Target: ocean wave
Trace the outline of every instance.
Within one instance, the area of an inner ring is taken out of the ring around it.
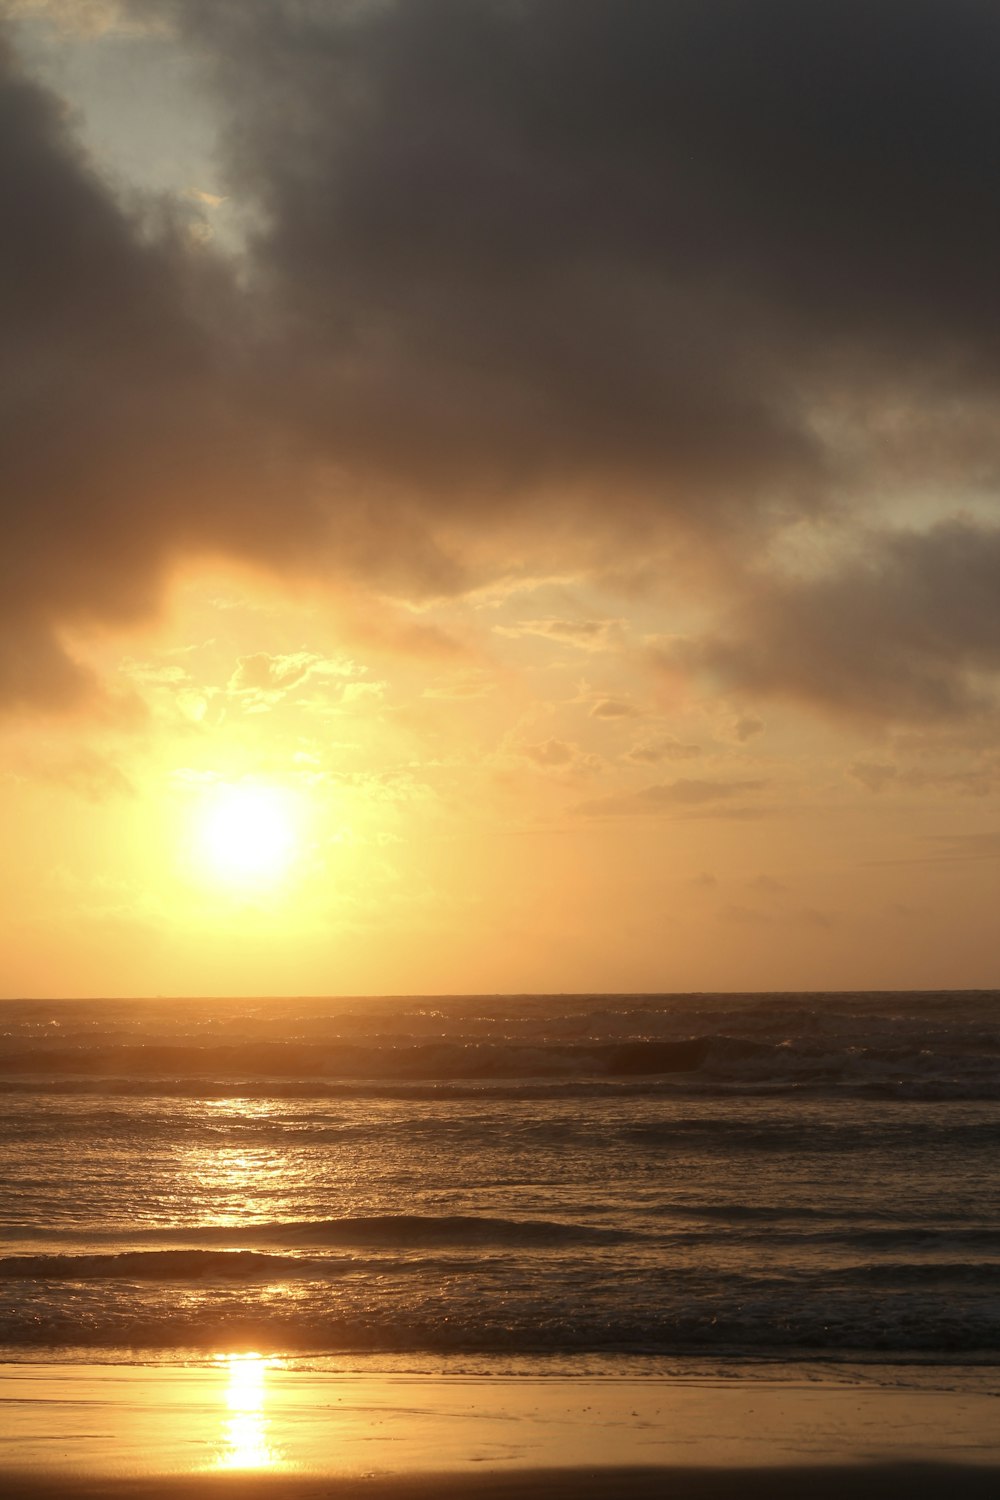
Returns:
[[[1000,1095],[1000,1059],[993,1034],[927,1036],[926,1029],[890,1044],[863,1045],[854,1037],[815,1036],[808,1029],[779,1040],[744,1035],[707,1033],[680,1038],[574,1042],[563,1040],[512,1041],[448,1039],[404,1045],[267,1041],[185,1044],[91,1043],[12,1047],[0,1062],[6,1091],[41,1087],[68,1092],[93,1090],[113,1094],[221,1095],[311,1097],[424,1097],[419,1091],[470,1088],[478,1094],[553,1086],[566,1090],[637,1086],[640,1091],[662,1086],[733,1092],[761,1090],[838,1091],[872,1097],[928,1099],[993,1098]]]
[[[573,1222],[467,1215],[373,1214],[321,1220],[277,1221],[248,1225],[206,1225],[107,1232],[112,1243],[227,1247],[223,1254],[235,1249],[361,1246],[371,1249],[424,1249],[453,1246],[542,1248],[625,1243],[637,1237],[634,1233]],[[78,1239],[72,1230],[66,1235],[46,1231],[45,1240]],[[11,1257],[1,1265],[37,1259],[33,1257]],[[189,1250],[161,1252],[168,1256]],[[97,1258],[110,1263],[112,1255]]]
[[[200,1075],[254,1078],[389,1078],[414,1081],[594,1074],[612,1077],[694,1071],[703,1065],[716,1039],[704,1036],[681,1040],[591,1044],[564,1044],[443,1041],[405,1046],[260,1042],[187,1046],[154,1043],[32,1047],[8,1050],[0,1066],[3,1073],[51,1076],[87,1074],[185,1078]],[[761,1045],[750,1041],[733,1043],[741,1052]]]
[[[406,1111],[388,1118],[384,1111],[338,1112],[335,1101],[308,1099],[266,1112],[232,1109],[177,1108],[177,1100],[138,1095],[147,1102],[127,1106],[0,1110],[0,1137],[21,1141],[63,1141],[67,1129],[79,1128],[91,1142],[105,1139],[109,1146],[167,1140],[186,1144],[297,1147],[388,1145],[454,1147],[471,1150],[494,1145],[500,1127],[508,1144],[531,1147],[637,1147],[648,1153],[683,1151],[788,1154],[796,1158],[876,1149],[911,1148],[913,1126],[910,1118],[866,1120],[838,1116],[821,1120],[803,1117],[735,1122],[730,1114],[682,1114],[672,1109],[667,1116],[626,1123],[612,1114],[605,1118],[581,1109],[558,1116],[551,1108],[501,1119],[497,1110],[485,1107],[474,1113],[447,1108],[455,1095],[437,1092],[429,1097],[446,1107],[420,1113]],[[920,1138],[923,1149],[992,1150],[1000,1148],[1000,1121],[1000,1120],[925,1119]],[[520,1097],[541,1103],[549,1096],[531,1092]],[[473,1095],[485,1106],[497,1096]],[[503,1101],[518,1097],[506,1091]]]
[[[766,1224],[831,1219],[839,1217],[829,1211],[804,1206],[770,1205],[742,1203],[682,1203],[654,1204],[645,1209],[646,1215],[656,1218],[669,1218],[719,1220],[729,1223],[761,1223]]]
[[[909,1225],[897,1227],[877,1227],[852,1231],[844,1236],[845,1240],[859,1248],[880,1250],[888,1248],[904,1248],[911,1251],[938,1252],[953,1247],[973,1248],[992,1251],[1000,1255],[1000,1230],[986,1227],[949,1225],[934,1227],[926,1225]]]
[[[140,1280],[169,1281],[203,1279],[241,1281],[315,1276],[319,1269],[315,1261],[287,1256],[240,1250],[179,1250],[123,1251],[105,1254],[11,1256],[0,1258],[0,1280],[41,1280],[64,1281],[105,1280]],[[328,1269],[346,1269],[342,1265]]]
[[[407,1256],[367,1258],[354,1254],[332,1255],[282,1253],[237,1249],[186,1249],[118,1250],[108,1253],[19,1255],[0,1258],[0,1281],[86,1282],[91,1281],[154,1282],[314,1282],[371,1271],[418,1276],[431,1272],[436,1275],[480,1271],[483,1260],[436,1255],[432,1258]]]
[[[966,1291],[974,1287],[996,1288],[1000,1283],[1000,1261],[942,1260],[931,1261],[875,1262],[840,1269],[825,1279],[837,1285],[854,1286],[877,1286],[891,1288],[916,1286],[939,1287],[951,1286]]]
[[[10,1348],[127,1348],[133,1352],[170,1349],[206,1353],[246,1349],[292,1354],[545,1354],[604,1353],[751,1357],[878,1357],[888,1360],[909,1355],[1000,1361],[1000,1334],[994,1285],[957,1303],[931,1288],[814,1288],[804,1300],[801,1287],[759,1285],[754,1295],[737,1300],[720,1286],[697,1298],[687,1286],[682,1297],[658,1304],[652,1287],[641,1305],[626,1289],[615,1307],[516,1305],[472,1291],[463,1297],[451,1294],[446,1317],[434,1289],[407,1305],[378,1289],[367,1297],[352,1295],[352,1283],[346,1278],[311,1287],[309,1295],[275,1295],[275,1287],[248,1283],[222,1287],[188,1283],[180,1297],[171,1285],[142,1284],[124,1298],[113,1280],[80,1284],[70,1300],[63,1286],[27,1282],[25,1296],[0,1315],[0,1344]]]
[[[853,1215],[849,1210],[741,1203],[680,1202],[631,1208],[633,1227],[541,1219],[510,1219],[486,1215],[362,1214],[333,1219],[96,1230],[17,1228],[5,1232],[8,1244],[24,1245],[25,1252],[0,1258],[0,1279],[64,1274],[131,1274],[168,1275],[190,1257],[192,1267],[217,1268],[222,1273],[280,1272],[286,1260],[300,1268],[310,1265],[309,1251],[364,1249],[380,1259],[351,1264],[386,1266],[386,1256],[464,1248],[486,1257],[492,1251],[559,1252],[627,1248],[645,1257],[665,1255],[671,1276],[682,1272],[690,1255],[697,1270],[701,1255],[736,1246],[803,1253],[828,1251],[877,1257],[866,1264],[890,1265],[880,1257],[893,1252],[914,1257],[913,1265],[945,1264],[945,1257],[970,1252],[993,1256],[1000,1266],[1000,1229],[970,1224],[956,1215],[938,1214],[934,1223],[873,1223],[871,1209]],[[233,1259],[240,1252],[257,1252],[260,1258]],[[51,1245],[66,1246],[66,1253],[48,1254]]]
[[[876,1143],[880,1149],[891,1149],[897,1140],[904,1149],[912,1144],[912,1121],[879,1119],[877,1124],[837,1118],[820,1121],[795,1117],[784,1120],[734,1122],[731,1116],[721,1115],[715,1118],[705,1115],[641,1121],[618,1127],[619,1138],[627,1142],[647,1149],[723,1145],[728,1152],[746,1153],[761,1152],[788,1153],[794,1156],[832,1154],[865,1149]],[[924,1147],[943,1146],[972,1149],[1000,1148],[1000,1121],[967,1121],[951,1119],[924,1122],[920,1137]]]

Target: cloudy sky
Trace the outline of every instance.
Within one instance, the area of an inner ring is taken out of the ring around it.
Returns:
[[[1000,985],[995,929],[1000,853],[1000,10],[975,0],[279,0],[8,0],[0,5],[0,328],[0,827],[0,993],[14,995],[937,987]]]

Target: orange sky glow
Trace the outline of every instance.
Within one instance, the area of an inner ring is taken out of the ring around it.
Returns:
[[[294,121],[253,91],[263,45],[188,6],[24,3],[11,6],[1,107],[25,154],[24,256],[0,250],[0,276],[11,286],[18,451],[8,478],[0,658],[0,993],[10,996],[429,993],[983,987],[1000,983],[995,931],[1000,790],[1000,533],[990,492],[995,392],[956,356],[935,392],[897,350],[976,349],[975,319],[939,330],[899,303],[866,345],[869,288],[838,284],[842,340],[804,279],[794,306],[745,257],[712,277],[671,249],[614,177],[615,148],[646,170],[638,148],[611,144],[602,159],[615,235],[588,221],[589,200],[562,199],[567,222],[545,220],[551,182],[581,180],[562,138],[522,140],[525,181],[478,195],[451,137],[433,145],[457,180],[438,203],[436,174],[398,149],[398,122],[364,117],[328,141],[306,79]],[[389,43],[359,6],[355,57],[377,90]],[[458,139],[459,89],[396,58],[409,86],[451,100]],[[330,182],[331,224],[287,164]],[[511,124],[477,116],[464,128],[495,144]],[[467,67],[491,53],[469,33]]]

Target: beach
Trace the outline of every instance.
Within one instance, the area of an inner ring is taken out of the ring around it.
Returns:
[[[272,1495],[287,1500],[430,1500],[463,1500],[470,1495],[495,1500],[657,1500],[666,1495],[684,1500],[794,1500],[807,1495],[819,1500],[839,1500],[848,1484],[855,1500],[886,1500],[904,1494],[912,1500],[993,1500],[997,1492],[997,1471],[966,1466],[903,1465],[856,1467],[847,1477],[841,1467],[745,1470],[577,1470],[478,1474],[474,1480],[450,1474],[359,1481],[315,1476],[303,1479],[241,1478],[237,1479],[163,1478],[148,1480],[77,1479],[56,1482],[30,1475],[13,1475],[10,1493],[42,1500],[64,1496],[76,1500],[211,1500],[211,1496],[228,1496],[235,1500],[268,1500]]]
[[[7,1366],[0,1372],[5,1492],[15,1494],[137,1497],[278,1494],[293,1497],[374,1495],[601,1496],[666,1495],[702,1497],[826,1494],[995,1496],[1000,1480],[1000,1383],[966,1381],[956,1369],[890,1385],[862,1379],[736,1377],[728,1379],[404,1376],[300,1370],[246,1356],[207,1368],[105,1365]]]
[[[646,1496],[996,1495],[1000,1490],[1000,1327],[996,1306],[1000,1219],[990,1192],[999,1129],[995,994],[478,997],[439,999],[7,1004],[0,1076],[0,1162],[10,1209],[0,1249],[0,1468],[11,1496],[379,1495]]]
[[[0,0],[0,1183],[0,1500],[472,1500],[1000,1500],[1000,298],[1000,4],[948,0]]]

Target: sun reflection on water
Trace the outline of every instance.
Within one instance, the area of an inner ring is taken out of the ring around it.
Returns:
[[[271,1362],[255,1352],[217,1355],[217,1362],[227,1368],[229,1378],[224,1399],[229,1415],[223,1419],[222,1430],[223,1450],[216,1461],[216,1468],[231,1470],[272,1469],[281,1464],[283,1456],[271,1444],[268,1438],[269,1419],[266,1414],[267,1388],[267,1372]]]
[[[183,1168],[185,1181],[190,1185],[190,1196],[202,1224],[223,1228],[244,1228],[254,1223],[264,1223],[281,1216],[280,1206],[288,1189],[287,1182],[288,1158],[283,1152],[267,1148],[226,1144],[210,1148],[198,1147],[187,1152]]]

